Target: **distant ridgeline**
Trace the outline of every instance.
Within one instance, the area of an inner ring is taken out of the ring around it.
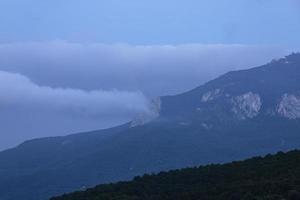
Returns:
[[[132,181],[113,184],[100,185],[92,189],[80,192],[76,192],[60,197],[53,198],[50,200],[284,200],[300,200],[300,151],[292,151],[287,153],[279,153],[275,155],[267,155],[265,158],[257,157],[243,161],[220,165],[209,165],[196,168],[190,168],[179,170],[175,170],[168,172],[162,172],[156,175],[145,175],[142,177],[137,177]]]

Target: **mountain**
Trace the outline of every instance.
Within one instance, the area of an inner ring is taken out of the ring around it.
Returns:
[[[281,200],[285,199],[290,200],[300,200],[300,151],[292,151],[287,153],[279,153],[275,155],[268,155],[264,158],[258,157],[239,162],[234,162],[222,165],[210,165],[166,172],[162,172],[156,175],[145,175],[141,177],[135,177],[131,182],[121,182],[114,184],[100,185],[94,188],[83,191],[76,192],[51,199],[52,200],[142,200],[230,200]]]
[[[43,200],[53,196],[102,183],[106,183],[130,179],[137,175],[211,163],[222,163],[280,151],[286,151],[300,147],[300,54],[293,54],[282,59],[275,60],[263,66],[246,70],[230,72],[197,88],[182,94],[157,98],[153,101],[151,114],[142,114],[131,122],[115,128],[61,137],[45,138],[28,141],[12,149],[0,153],[0,200]]]

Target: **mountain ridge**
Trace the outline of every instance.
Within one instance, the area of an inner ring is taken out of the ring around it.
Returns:
[[[129,123],[114,128],[62,137],[33,140],[22,144],[16,148],[0,153],[0,200],[18,200],[22,198],[29,200],[40,200],[84,187],[91,187],[100,183],[106,183],[124,180],[129,180],[133,177],[141,174],[212,163],[223,163],[259,155],[300,148],[300,116],[298,112],[300,98],[298,94],[300,90],[300,54],[294,54],[287,57],[256,68],[234,72],[230,72],[201,86],[182,94],[162,97],[154,103],[154,117],[149,120],[142,119],[136,124]],[[30,193],[31,189],[35,187],[35,194]],[[278,105],[282,105],[279,110]]]

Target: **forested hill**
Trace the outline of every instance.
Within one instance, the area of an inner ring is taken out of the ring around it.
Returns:
[[[210,165],[167,172],[162,172],[156,175],[145,175],[142,177],[137,177],[133,180],[129,182],[121,182],[114,184],[110,184],[100,185],[94,188],[85,191],[77,192],[59,197],[53,198],[50,200],[200,200],[257,200],[300,200],[300,151],[292,151],[287,153],[280,152],[275,155],[268,155],[264,157],[257,157],[243,161],[220,165]]]

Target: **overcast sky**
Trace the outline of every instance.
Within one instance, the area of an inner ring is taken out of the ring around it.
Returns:
[[[104,128],[129,121],[140,112],[148,112],[149,99],[157,96],[175,94],[191,89],[230,70],[244,69],[260,65],[299,49],[300,43],[300,4],[298,0],[183,0],[146,1],[142,0],[32,0],[23,1],[15,0],[1,0],[0,6],[0,150],[16,145],[25,140],[38,137],[62,135],[83,131]]]
[[[168,44],[203,43],[208,44],[215,43],[230,44],[234,43],[253,44],[286,44],[294,46],[300,44],[298,39],[299,31],[300,5],[299,0],[183,0],[77,0],[28,0],[24,1],[16,0],[0,0],[0,42],[50,40],[61,39],[78,42],[122,43],[137,44]]]

